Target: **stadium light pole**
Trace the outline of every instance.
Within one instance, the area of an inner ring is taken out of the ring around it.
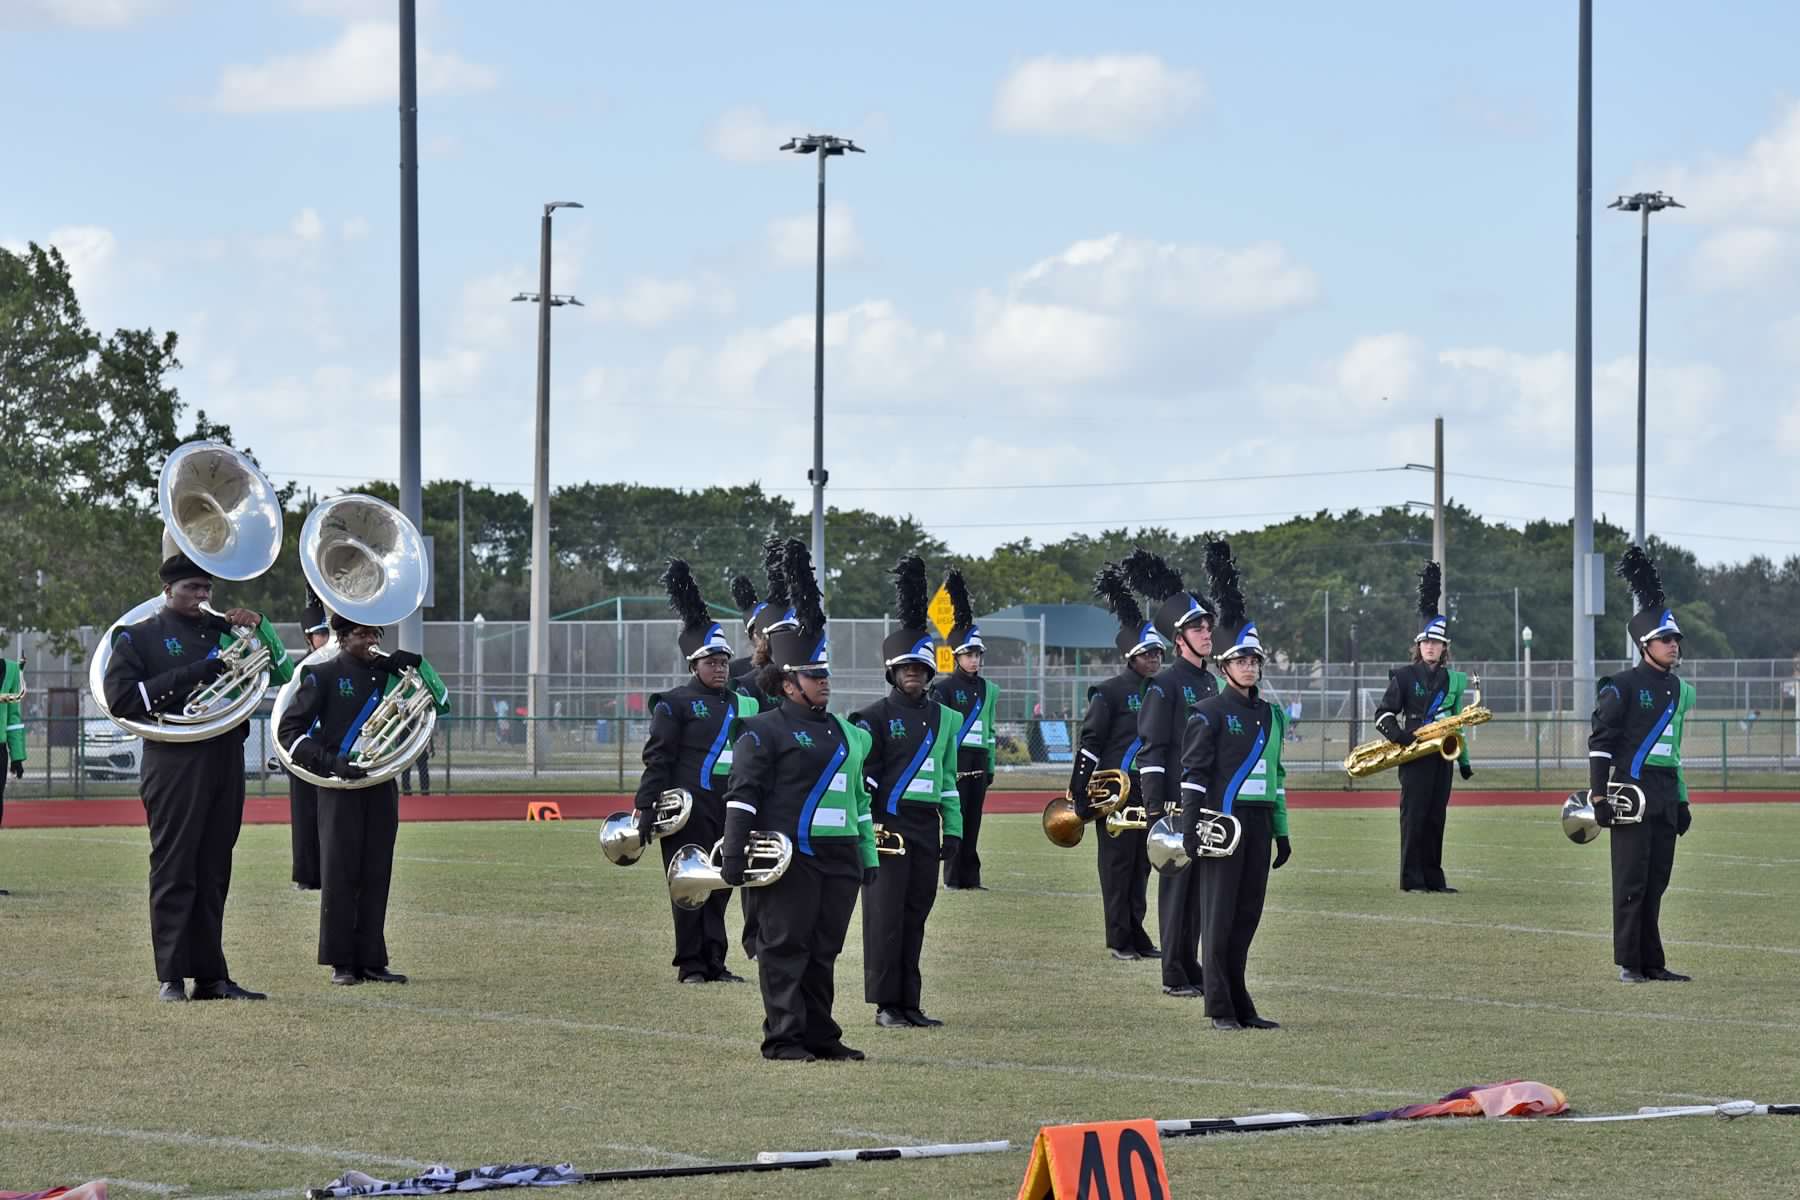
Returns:
[[[552,214],[558,208],[583,208],[579,202],[562,201],[545,203],[541,220],[540,249],[540,288],[536,294],[518,293],[512,300],[539,302],[533,508],[532,569],[530,600],[530,635],[528,643],[528,757],[534,774],[544,766],[550,738],[539,736],[539,721],[551,711],[548,698],[550,583],[549,506],[550,329],[550,310],[555,307],[581,304],[574,296],[559,296],[551,292],[551,254]]]
[[[416,28],[415,0],[398,0],[398,77],[400,138],[400,318],[399,509],[423,533],[421,472],[420,355]],[[423,653],[423,611],[415,611],[401,620],[397,632],[398,649]]]
[[[1573,447],[1571,707],[1578,713],[1594,687],[1594,618],[1604,612],[1603,568],[1593,552],[1593,476],[1591,278],[1592,135],[1592,0],[1580,0],[1578,12],[1578,99],[1575,228],[1574,432]]]
[[[814,421],[813,465],[808,474],[813,496],[812,531],[812,555],[818,584],[823,595],[826,577],[824,542],[824,491],[828,476],[823,464],[823,402],[826,164],[829,157],[866,152],[851,140],[831,135],[809,134],[792,138],[778,150],[818,155],[815,340]]]
[[[1610,209],[1641,214],[1639,334],[1638,347],[1636,472],[1634,542],[1641,547],[1646,545],[1646,455],[1647,421],[1646,381],[1647,361],[1647,288],[1649,219],[1652,213],[1671,207],[1686,207],[1662,192],[1641,192],[1628,196],[1621,196],[1609,205]],[[1636,648],[1627,633],[1628,659],[1635,657]],[[1638,604],[1634,594],[1633,611],[1637,611]]]

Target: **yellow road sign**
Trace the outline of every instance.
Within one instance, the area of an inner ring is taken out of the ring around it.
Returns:
[[[948,638],[954,622],[954,608],[946,587],[941,584],[928,606],[928,616],[939,637]]]
[[[955,670],[955,656],[951,647],[945,644],[940,644],[935,647],[936,657],[936,667],[939,674],[948,674]]]

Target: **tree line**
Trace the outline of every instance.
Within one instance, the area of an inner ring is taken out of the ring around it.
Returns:
[[[175,446],[199,436],[231,441],[231,430],[197,411],[190,422],[175,385],[177,336],[145,329],[99,334],[87,325],[60,254],[34,245],[19,254],[0,249],[0,500],[13,521],[0,564],[0,627],[68,637],[81,624],[105,624],[155,590],[161,526],[154,491],[162,461]],[[762,589],[762,542],[771,535],[809,537],[810,514],[755,482],[686,490],[621,483],[582,483],[553,492],[551,606],[558,616],[663,616],[659,579],[669,557],[687,558],[710,601],[729,612],[731,577],[744,572]],[[1304,516],[1251,531],[1229,532],[1264,642],[1296,661],[1396,656],[1415,630],[1416,571],[1430,552],[1431,518],[1402,508]],[[1141,545],[1163,555],[1200,589],[1207,534],[1180,535],[1157,526],[1004,543],[982,556],[951,556],[943,542],[912,517],[834,508],[827,513],[828,599],[834,617],[879,617],[892,603],[887,569],[907,552],[923,555],[935,580],[952,565],[962,567],[981,613],[1021,604],[1089,602],[1096,569]],[[1539,658],[1568,657],[1571,524],[1541,521],[1517,528],[1491,523],[1453,503],[1447,511],[1446,600],[1459,657],[1509,659],[1514,653],[1514,598]],[[423,488],[423,531],[434,538],[435,603],[427,619],[455,619],[460,611],[492,620],[523,620],[528,616],[531,514],[528,497],[463,481],[438,480]],[[1800,556],[1703,567],[1689,551],[1652,537],[1652,548],[1695,657],[1788,657],[1800,650],[1792,613],[1800,610]],[[304,587],[296,559],[299,526],[317,496],[283,488],[287,542],[276,568],[258,580],[230,585],[227,599],[290,621],[300,614]],[[1603,657],[1623,645],[1631,598],[1611,576],[1596,641]],[[1600,522],[1595,545],[1614,563],[1627,542],[1624,529]],[[373,481],[347,489],[397,499],[392,483]]]

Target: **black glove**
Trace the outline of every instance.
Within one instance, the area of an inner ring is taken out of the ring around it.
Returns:
[[[1200,840],[1197,828],[1192,832],[1184,833],[1182,844],[1184,851],[1190,859],[1199,858]]]
[[[723,856],[721,860],[721,877],[728,886],[739,887],[744,884],[748,861],[747,856]]]
[[[1691,805],[1681,802],[1677,807],[1677,836],[1683,836],[1689,829],[1692,823]],[[14,763],[15,773],[22,775],[22,764]]]
[[[18,779],[23,779],[25,774],[25,764],[23,760],[13,760],[11,763],[11,771],[14,777]],[[1685,805],[1683,809],[1684,822],[1681,830],[1685,833]]]
[[[654,839],[653,831],[656,818],[656,811],[652,806],[635,809],[635,826],[639,835],[641,846],[648,846]]]
[[[331,761],[330,774],[345,780],[358,780],[366,778],[368,773],[365,768],[355,764],[346,754],[340,753],[333,756]]]
[[[1092,821],[1096,815],[1084,789],[1084,791],[1074,797],[1074,811],[1079,818],[1084,821]]]
[[[403,650],[382,656],[376,663],[388,674],[397,676],[409,669],[417,669],[423,662],[422,656],[417,653]]]
[[[946,862],[953,860],[959,854],[961,841],[960,837],[954,836],[945,836],[942,841],[939,857],[939,861]]]
[[[862,879],[862,885],[865,887],[873,886],[878,877],[879,869],[875,866],[864,867]]]
[[[1291,847],[1290,838],[1283,836],[1279,836],[1275,839],[1277,851],[1276,855],[1271,864],[1271,870],[1278,869],[1288,861],[1291,856]]]
[[[1416,739],[1414,734],[1396,724],[1382,731],[1388,739],[1399,747],[1406,747],[1412,745]]]
[[[1596,822],[1599,826],[1608,828],[1613,826],[1615,822],[1615,811],[1609,800],[1603,796],[1593,800],[1592,804],[1595,814]]]
[[[991,786],[995,778],[995,773],[991,770],[984,771],[984,786]]]
[[[1466,762],[1459,762],[1458,767],[1460,776],[1462,780],[1466,781],[1472,777],[1473,771],[1472,766]]]

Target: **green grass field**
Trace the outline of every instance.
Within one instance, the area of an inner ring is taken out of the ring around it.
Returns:
[[[754,986],[680,987],[670,969],[666,895],[655,867],[613,868],[598,855],[594,823],[408,825],[401,830],[388,940],[410,986],[333,989],[313,961],[318,901],[287,889],[287,829],[247,827],[240,842],[225,935],[237,979],[274,994],[267,1004],[157,1004],[144,911],[146,836],[138,828],[0,831],[0,969],[0,1188],[28,1189],[109,1176],[120,1196],[294,1195],[354,1166],[391,1179],[425,1162],[572,1161],[584,1169],[746,1159],[759,1150],[1011,1137],[1014,1154],[597,1188],[594,1194],[656,1197],[1013,1196],[1039,1124],[1134,1117],[1183,1118],[1279,1110],[1332,1114],[1396,1107],[1472,1083],[1524,1076],[1557,1085],[1586,1113],[1733,1098],[1800,1103],[1800,806],[1705,806],[1681,846],[1663,923],[1673,966],[1697,976],[1693,984],[1618,985],[1610,960],[1605,847],[1568,844],[1547,809],[1453,808],[1447,857],[1460,896],[1400,895],[1392,811],[1295,812],[1295,861],[1275,875],[1250,974],[1260,1008],[1287,1026],[1273,1033],[1213,1034],[1196,1002],[1161,997],[1154,963],[1115,963],[1102,954],[1092,843],[1063,852],[1045,842],[1033,816],[991,818],[983,833],[987,893],[940,894],[926,948],[927,1009],[950,1022],[943,1030],[878,1031],[862,998],[859,923],[838,969],[839,1017],[866,1064],[767,1064],[757,1055],[760,1007]],[[1366,1196],[1477,1194],[1585,1197],[1795,1196],[1800,1122],[1757,1116],[1729,1124],[1701,1117],[1601,1127],[1442,1122],[1170,1141],[1164,1146],[1175,1195]]]

